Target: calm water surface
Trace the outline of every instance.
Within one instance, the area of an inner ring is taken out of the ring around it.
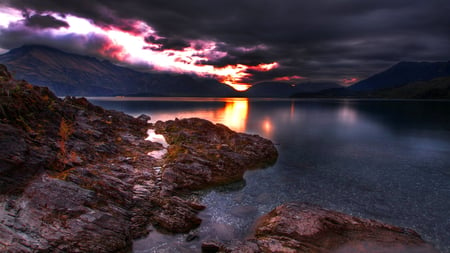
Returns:
[[[236,131],[259,134],[275,142],[279,151],[279,159],[275,165],[266,169],[247,172],[244,181],[225,187],[199,193],[200,202],[209,207],[199,215],[205,220],[195,232],[201,239],[185,243],[186,235],[165,235],[153,232],[146,238],[134,242],[134,252],[200,252],[200,241],[211,239],[223,241],[246,238],[256,218],[284,202],[293,201],[304,201],[364,218],[371,218],[396,225],[414,229],[443,252],[450,252],[450,101],[392,101],[358,100],[276,100],[262,99],[256,100],[240,98],[235,99],[151,98],[140,99],[110,98],[91,98],[92,102],[103,107],[122,111],[135,116],[144,113],[150,115],[153,121],[192,117],[199,117],[225,124]]]

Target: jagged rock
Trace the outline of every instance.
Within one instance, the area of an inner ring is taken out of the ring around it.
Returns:
[[[358,218],[341,213],[324,209],[313,205],[302,203],[287,203],[276,208],[261,218],[257,223],[254,234],[254,238],[243,243],[227,247],[227,252],[309,252],[313,253],[338,252],[373,253],[380,252],[393,253],[406,252],[425,253],[437,253],[438,251],[421,239],[417,233],[410,229],[401,228],[385,224],[372,220]]]
[[[143,114],[142,114],[136,118],[141,121],[147,123],[150,119],[151,121],[151,117],[147,115]]]
[[[167,158],[158,161],[146,154],[152,151],[161,149],[161,144],[144,140],[150,127],[148,115],[135,118],[120,112],[106,110],[90,103],[84,98],[67,97],[63,100],[58,98],[47,88],[34,86],[24,81],[13,80],[4,66],[0,64],[0,146],[7,147],[0,150],[0,251],[4,252],[129,252],[133,239],[145,235],[149,224],[168,232],[187,232],[201,224],[197,214],[206,207],[177,196],[171,180],[162,180],[159,168],[163,163],[176,168],[172,156],[179,157],[175,145]],[[201,152],[190,158],[212,165],[217,162],[215,155],[227,157],[221,160],[221,169],[234,168],[228,173],[221,173],[222,177],[226,177],[237,171],[236,165],[244,165],[238,172],[267,163],[267,158],[263,163],[251,162],[246,160],[235,162],[231,159],[243,157],[238,152],[244,152],[246,159],[263,157],[253,146],[255,141],[263,145],[262,153],[270,150],[271,142],[255,136],[239,135],[223,126],[216,126],[209,122],[197,120],[188,120],[192,126],[212,126],[208,129],[197,130],[209,136],[214,136],[219,132],[225,132],[228,139],[215,140],[216,150],[212,146],[204,147],[205,141],[184,143],[183,147],[189,150],[197,149]],[[219,181],[206,182],[208,185],[228,181],[224,178]],[[198,135],[192,127],[183,131]],[[160,131],[167,131],[164,125],[160,123]],[[174,169],[172,173],[183,173]],[[183,175],[172,174],[177,178]]]
[[[0,65],[0,81],[8,81],[12,79],[12,76],[8,71],[5,65],[1,64]]]
[[[218,252],[223,249],[223,245],[217,242],[213,241],[202,242],[201,248],[203,253],[214,253]]]
[[[278,154],[276,149],[272,142],[256,135],[252,135],[234,132],[227,127],[221,124],[214,124],[206,120],[195,118],[190,119],[172,120],[164,122],[160,121],[155,123],[155,127],[156,133],[164,135],[170,146],[168,150],[167,162],[164,168],[163,175],[163,181],[173,188],[169,190],[179,190],[186,189],[195,190],[202,189],[213,186],[221,185],[242,180],[243,173],[247,170],[259,168],[272,164],[276,161]]]

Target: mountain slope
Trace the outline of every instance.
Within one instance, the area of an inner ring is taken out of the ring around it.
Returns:
[[[422,99],[450,99],[450,76],[448,77],[443,77],[437,78],[427,81],[414,82],[403,86],[387,90],[379,91],[374,95],[378,97],[389,98],[399,98]]]
[[[68,53],[55,49],[43,46],[30,45],[14,49],[0,56],[0,62],[6,65],[14,74],[16,79],[25,79],[36,85],[46,86],[53,90],[57,95],[104,96],[117,95],[140,94],[162,96],[229,96],[236,92],[230,87],[211,79],[198,78],[187,75],[175,75],[163,73],[146,73],[135,71],[131,69],[115,65],[108,61],[101,61],[93,57],[84,56]]]
[[[374,75],[349,87],[349,90],[354,91],[371,91],[383,89],[399,87],[406,84],[419,81],[427,81],[439,77],[450,76],[450,61],[445,62],[401,62],[382,72]]]

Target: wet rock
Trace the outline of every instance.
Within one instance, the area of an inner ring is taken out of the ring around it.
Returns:
[[[208,242],[203,242],[201,248],[203,253],[215,253],[220,251],[223,247],[223,245],[215,241],[206,241]]]
[[[200,237],[196,234],[190,233],[186,236],[186,241],[189,242],[193,241],[194,240],[198,240],[199,238]]]
[[[257,249],[244,252],[358,252],[362,253],[389,252],[407,252],[438,253],[430,244],[426,244],[415,231],[385,224],[372,220],[362,219],[341,213],[324,209],[319,207],[303,203],[287,203],[276,208],[259,220],[255,228],[254,239],[243,243],[238,247],[234,246],[228,247],[228,252],[240,252],[243,247],[254,248],[257,244]]]
[[[171,198],[154,199],[152,200],[154,204],[161,207],[160,209],[155,211],[151,218],[153,222],[158,228],[163,229],[167,231],[179,233],[184,233],[189,231],[199,226],[201,222],[201,219],[197,217],[199,211],[196,206],[192,206],[189,202],[177,197],[169,197]]]
[[[206,207],[179,197],[177,192],[186,185],[186,190],[224,183],[240,178],[244,171],[272,162],[276,159],[276,151],[270,141],[255,136],[236,134],[224,126],[197,119],[183,120],[178,123],[159,123],[159,131],[165,131],[173,144],[169,149],[169,154],[159,161],[146,154],[162,148],[162,144],[146,140],[148,130],[152,125],[148,123],[149,116],[132,117],[120,112],[106,110],[92,104],[84,98],[67,97],[62,100],[56,97],[48,88],[34,86],[24,81],[13,80],[5,68],[0,64],[0,145],[5,148],[0,150],[0,252],[130,252],[132,240],[148,233],[149,224],[165,232],[184,233],[198,226],[202,222],[196,215]]]
[[[138,119],[138,120],[142,122],[147,123],[150,119],[151,121],[151,117],[147,115],[143,114],[142,114],[136,118]]]
[[[8,81],[12,79],[12,76],[8,71],[5,65],[1,64],[0,65],[0,80],[3,81]]]
[[[276,161],[278,154],[276,149],[272,142],[258,136],[234,132],[225,126],[220,124],[214,124],[208,121],[196,118],[174,120],[165,122],[159,121],[155,123],[155,129],[158,134],[163,134],[170,145],[168,149],[167,162],[162,176],[165,183],[172,186],[173,190],[182,190],[186,189],[193,190],[203,189],[208,187],[222,185],[241,180],[243,175],[246,170],[261,168],[272,164]]]

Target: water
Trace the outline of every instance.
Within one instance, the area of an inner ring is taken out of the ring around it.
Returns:
[[[262,170],[250,171],[245,174],[245,181],[228,186],[200,193],[201,202],[208,207],[201,215],[204,221],[195,232],[201,239],[186,243],[186,235],[165,235],[153,232],[146,238],[137,240],[134,245],[134,252],[199,252],[201,240],[214,239],[226,242],[235,239],[241,239],[248,235],[256,218],[282,203],[290,201],[304,201],[360,217],[375,219],[395,225],[414,229],[443,252],[450,252],[450,101],[319,100],[221,99],[176,99],[172,98],[127,100],[117,98],[113,99],[90,100],[96,104],[137,116],[143,112],[152,116],[152,120],[191,117],[200,117],[225,124],[238,131],[259,134],[274,141],[279,151],[279,159],[274,166]]]

